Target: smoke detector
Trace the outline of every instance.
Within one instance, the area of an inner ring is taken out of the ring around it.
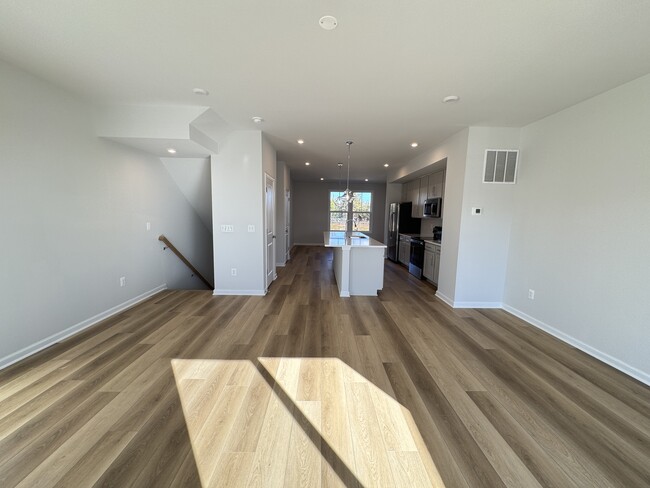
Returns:
[[[338,24],[338,22],[336,18],[332,16],[327,15],[322,17],[319,20],[319,24],[323,29],[328,30],[332,30],[336,28]]]

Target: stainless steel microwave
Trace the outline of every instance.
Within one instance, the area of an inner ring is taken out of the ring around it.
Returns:
[[[442,198],[438,197],[436,198],[426,199],[424,203],[423,212],[423,216],[426,217],[438,218],[441,216],[441,212]]]

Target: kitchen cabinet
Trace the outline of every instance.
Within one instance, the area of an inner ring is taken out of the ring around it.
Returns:
[[[440,261],[440,253],[441,249],[440,245],[425,241],[425,249],[423,269],[423,276],[434,284],[438,284]]]
[[[428,196],[428,187],[429,175],[422,177],[419,181],[419,193],[418,206],[417,213],[418,213],[417,217],[422,219],[424,211],[424,204]]]
[[[419,201],[420,185],[419,180],[415,180],[409,183],[409,196],[407,201],[411,201],[413,205],[412,206],[412,218],[418,218],[422,217],[422,211],[419,207]]]
[[[410,256],[410,243],[411,237],[406,235],[400,235],[399,240],[398,257],[398,261],[405,266],[409,266]]]
[[[412,202],[412,218],[423,218],[424,203],[427,199],[434,198],[442,198],[444,195],[445,169],[406,183],[402,184],[402,202]]]
[[[425,247],[423,269],[423,275],[427,280],[433,281],[434,263],[434,251],[427,247],[425,242]]]
[[[429,175],[428,179],[427,192],[427,198],[432,198],[443,197],[443,190],[445,175],[445,171],[440,171]]]
[[[438,244],[437,246],[433,246],[435,247],[434,256],[434,269],[432,282],[438,286],[439,276],[440,262],[441,248]]]

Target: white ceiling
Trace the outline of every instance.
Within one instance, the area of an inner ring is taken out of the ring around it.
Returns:
[[[352,139],[352,179],[385,180],[384,162],[397,166],[467,125],[521,126],[650,72],[650,1],[640,0],[410,0],[406,2],[391,0],[212,0],[109,0],[19,0],[0,2],[0,57],[96,102],[209,106],[237,129],[262,129],[298,178],[339,177],[336,163],[345,159],[347,139]],[[339,21],[337,30],[325,31],[317,23],[322,15],[334,15]],[[442,97],[452,94],[461,96],[459,104],[442,104]],[[191,94],[194,86],[210,90],[208,98]],[[255,114],[266,119],[260,127],[250,120]],[[408,145],[414,139],[421,144],[416,150]],[[295,143],[297,138],[305,138],[304,147]]]

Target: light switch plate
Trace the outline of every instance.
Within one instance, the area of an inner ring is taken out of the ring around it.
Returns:
[[[220,226],[221,232],[226,233],[232,233],[234,229],[233,226],[234,225],[229,225],[225,224],[227,225],[222,225]]]

